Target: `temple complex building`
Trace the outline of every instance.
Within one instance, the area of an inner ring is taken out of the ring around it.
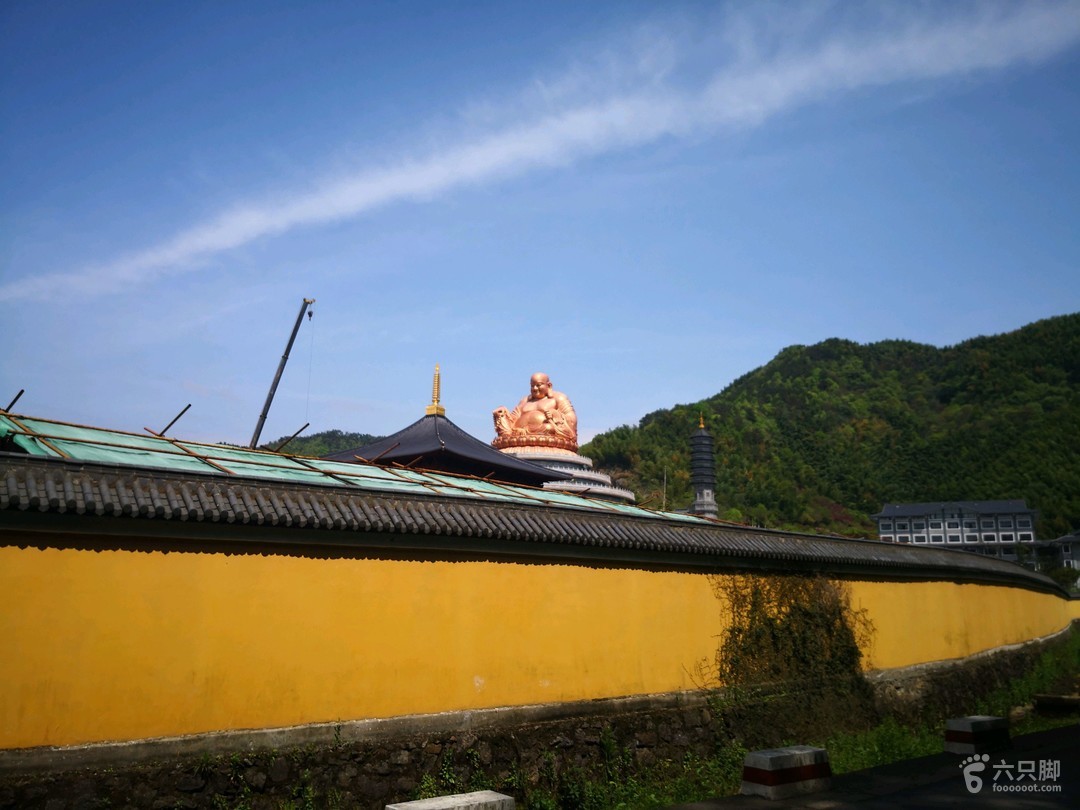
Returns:
[[[448,419],[442,403],[440,370],[436,365],[431,402],[422,418],[391,435],[370,444],[324,456],[328,460],[387,465],[467,476],[506,483],[530,486],[623,503],[634,503],[635,497],[631,491],[613,485],[610,476],[592,469],[592,460],[577,454],[577,417],[569,398],[551,389],[550,381],[545,374],[534,375],[530,392],[512,412],[503,407],[495,411],[497,438],[490,445],[474,437]]]
[[[441,402],[441,385],[440,370],[437,364],[432,389],[432,401],[422,418],[393,434],[370,444],[324,456],[329,460],[392,465],[488,479],[508,483],[539,487],[549,483],[571,480],[569,475],[513,456],[500,453],[484,442],[472,436],[447,418]]]
[[[876,521],[880,541],[902,544],[946,546],[1000,558],[1015,562],[1031,553],[1021,549],[1033,548],[1036,540],[1034,527],[1037,515],[1022,499],[1007,500],[885,504],[880,512],[871,516]]]

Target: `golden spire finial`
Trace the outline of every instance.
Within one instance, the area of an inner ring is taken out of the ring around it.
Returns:
[[[699,416],[699,428],[704,429],[705,427],[705,423],[703,411]]]
[[[440,390],[441,386],[440,379],[440,367],[437,363],[435,368],[432,391],[432,402],[426,409],[426,415],[434,415],[441,416],[445,415],[445,409],[440,403]]]

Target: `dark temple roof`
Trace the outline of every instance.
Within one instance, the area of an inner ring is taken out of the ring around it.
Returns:
[[[920,503],[886,504],[882,507],[882,511],[872,516],[874,518],[883,518],[914,517],[954,512],[967,515],[986,514],[1005,514],[1034,512],[1023,499],[1013,499],[1009,500],[936,502]]]
[[[365,446],[324,456],[326,460],[376,462],[382,464],[399,464],[413,468],[431,470],[532,486],[540,486],[547,481],[567,480],[570,476],[517,458],[499,451],[472,436],[442,415],[427,415],[402,430],[381,440]]]

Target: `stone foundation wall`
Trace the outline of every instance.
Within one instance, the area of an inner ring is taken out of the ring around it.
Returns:
[[[460,791],[489,788],[521,797],[525,787],[553,777],[555,769],[595,770],[614,757],[631,757],[635,764],[648,765],[664,758],[680,758],[690,751],[706,756],[715,748],[714,723],[703,698],[678,708],[574,718],[463,732],[431,734],[381,742],[345,741],[287,749],[198,756],[119,767],[85,769],[52,774],[7,774],[0,777],[0,807],[54,810],[104,808],[252,808],[382,808],[388,803],[414,799],[423,782],[454,786]]]
[[[974,700],[1005,686],[1029,672],[1038,658],[1051,646],[1064,640],[1071,629],[1062,634],[973,656],[957,661],[940,662],[872,673],[867,677],[875,693],[876,708],[880,714],[893,716],[903,723],[915,723],[920,721],[969,714]]]

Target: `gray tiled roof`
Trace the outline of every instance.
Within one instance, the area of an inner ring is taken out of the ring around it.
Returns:
[[[939,514],[946,512],[954,512],[966,514],[998,514],[1035,513],[1022,498],[1009,500],[967,501],[891,504],[885,504],[880,512],[871,517],[883,518],[912,517]]]
[[[461,490],[365,491],[351,485],[327,486],[240,476],[193,474],[181,471],[81,462],[76,460],[0,453],[0,540],[11,542],[5,531],[32,532],[44,543],[75,543],[74,532],[96,547],[126,536],[125,544],[137,546],[141,537],[228,542],[240,554],[248,543],[252,552],[265,553],[267,546],[287,546],[292,553],[315,553],[327,547],[401,554],[424,552],[444,555],[588,560],[594,564],[637,565],[716,570],[764,570],[898,578],[991,582],[1052,591],[1059,590],[1049,579],[1006,562],[962,552],[806,535],[724,524],[637,509],[617,511],[578,498],[567,504],[469,496],[467,478],[454,482]]]

